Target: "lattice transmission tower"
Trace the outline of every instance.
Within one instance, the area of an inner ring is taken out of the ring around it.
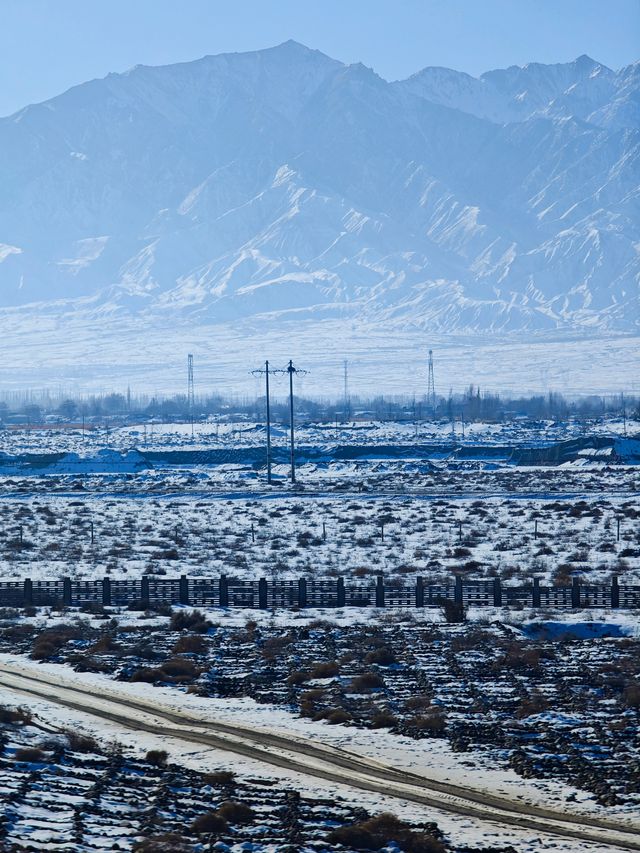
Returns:
[[[433,352],[430,348],[428,352],[428,373],[427,396],[427,406],[431,413],[431,414],[435,416],[436,408],[436,397],[434,377]]]

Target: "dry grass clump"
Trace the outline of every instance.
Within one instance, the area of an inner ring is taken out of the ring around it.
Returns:
[[[438,837],[425,831],[415,831],[406,823],[390,813],[384,813],[375,817],[347,826],[337,828],[328,833],[327,840],[331,845],[341,845],[349,849],[376,851],[390,846],[390,842],[394,842],[404,853],[445,853],[446,847]]]
[[[198,610],[180,610],[172,614],[170,622],[170,631],[177,631],[187,630],[197,634],[205,634],[214,624],[206,618],[205,614]]]

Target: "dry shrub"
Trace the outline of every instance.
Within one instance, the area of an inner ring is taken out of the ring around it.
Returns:
[[[198,816],[191,824],[191,831],[197,835],[210,834],[216,834],[224,832],[228,829],[227,821],[216,811],[210,811]]]
[[[234,784],[236,777],[234,771],[222,770],[218,770],[207,773],[203,775],[203,780],[205,784],[213,786],[226,786]]]
[[[335,725],[350,722],[352,719],[351,715],[344,709],[340,708],[332,708],[334,709],[329,709],[323,714],[323,718],[330,724]]]
[[[141,667],[133,672],[129,677],[129,681],[134,682],[139,682],[153,684],[159,681],[163,680],[163,673],[159,668],[145,667]]]
[[[329,662],[323,662],[313,665],[310,674],[311,679],[332,677],[339,674],[339,664],[335,661],[331,661]]]
[[[69,748],[74,752],[87,753],[91,752],[96,753],[100,753],[100,748],[98,742],[92,737],[70,730],[65,730],[64,734],[65,734]]]
[[[389,711],[379,711],[372,716],[372,728],[376,729],[385,728],[394,728],[398,723],[398,718]]]
[[[640,709],[640,682],[629,682],[625,687],[622,694],[623,701],[626,706],[630,708]]]
[[[174,654],[183,654],[187,653],[196,654],[204,654],[207,650],[207,644],[201,634],[189,634],[180,637],[176,642],[172,650]]]
[[[83,639],[89,630],[87,626],[79,624],[75,625],[66,624],[62,624],[57,626],[43,631],[35,638],[30,656],[34,660],[45,660],[53,656],[58,654],[69,641]]]
[[[447,721],[446,716],[443,710],[435,705],[424,714],[417,715],[410,720],[409,724],[421,731],[439,733],[445,730]]]
[[[176,681],[190,680],[197,677],[201,673],[192,660],[182,657],[174,657],[166,661],[159,667],[162,674],[167,680]]]
[[[531,693],[523,698],[515,712],[515,718],[522,719],[543,712],[548,709],[549,705],[545,696],[539,690],[535,690]]]
[[[226,822],[233,824],[247,824],[252,822],[255,818],[255,814],[249,805],[240,801],[233,801],[229,800],[222,803],[217,812]]]
[[[538,648],[528,647],[514,641],[507,649],[500,661],[495,665],[498,669],[505,668],[518,671],[525,670],[537,670],[540,668],[541,656],[541,652]]]
[[[0,706],[0,724],[19,725],[26,725],[32,721],[32,715],[31,711],[23,707],[12,709],[5,706]]]
[[[363,693],[375,689],[383,688],[385,685],[383,678],[378,674],[373,672],[367,672],[353,678],[350,685],[350,691],[357,693]]]
[[[431,697],[427,695],[424,694],[418,695],[408,698],[405,702],[405,709],[409,711],[423,711],[431,706]]]
[[[384,666],[388,666],[397,663],[397,659],[393,651],[388,646],[382,646],[373,650],[366,655],[364,659],[365,663],[370,664],[376,664]]]
[[[177,631],[187,630],[197,634],[205,634],[213,625],[200,610],[195,610],[189,611],[185,610],[179,610],[172,615],[170,623],[170,631]]]
[[[156,767],[162,767],[166,766],[168,758],[168,753],[164,750],[151,750],[146,753],[145,759],[146,761]]]
[[[192,853],[193,847],[189,841],[176,833],[164,833],[150,836],[134,844],[132,849],[133,853]]]
[[[17,749],[14,754],[14,758],[18,762],[30,763],[35,762],[40,762],[43,760],[45,753],[40,747],[22,747]]]
[[[445,853],[446,847],[435,835],[422,831],[415,831],[407,824],[399,819],[394,814],[384,813],[378,816],[348,826],[340,827],[331,831],[327,837],[328,844],[341,845],[349,849],[376,851],[388,846],[393,842],[402,850],[408,853]]]

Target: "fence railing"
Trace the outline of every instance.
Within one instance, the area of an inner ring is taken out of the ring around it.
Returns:
[[[384,607],[437,607],[448,601],[467,607],[560,608],[640,608],[640,586],[620,585],[616,577],[610,585],[583,584],[576,577],[569,587],[543,586],[537,577],[525,586],[504,586],[499,579],[481,580],[453,578],[448,583],[426,584],[420,576],[412,583],[396,583],[380,575],[373,581],[346,581],[342,577],[335,579],[313,579],[243,580],[223,575],[217,578],[191,577],[183,576],[172,578],[145,575],[135,579],[114,579],[74,580],[67,578],[48,580],[0,581],[0,607],[79,606],[94,604],[123,607],[168,604],[178,604],[205,607],[272,609],[291,608]]]

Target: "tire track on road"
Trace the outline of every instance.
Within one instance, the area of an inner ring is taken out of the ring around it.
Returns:
[[[520,829],[535,830],[546,834],[581,840],[625,850],[640,850],[639,829],[587,815],[567,814],[531,805],[523,804],[474,789],[434,780],[392,767],[341,748],[275,732],[201,719],[186,712],[180,713],[157,704],[109,691],[97,695],[93,685],[81,686],[62,682],[44,673],[31,673],[0,663],[0,685],[16,692],[45,699],[49,702],[116,723],[126,728],[207,746],[301,774],[449,812]]]

